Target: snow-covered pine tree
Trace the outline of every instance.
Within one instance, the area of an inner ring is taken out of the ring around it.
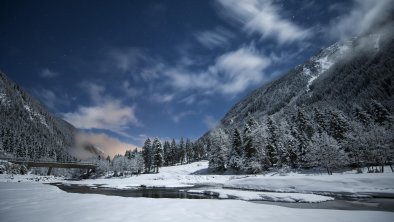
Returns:
[[[320,110],[315,107],[314,109],[313,107],[313,119],[316,124],[315,125],[316,131],[319,133],[323,133],[321,132],[327,131],[327,119],[325,114],[320,111]]]
[[[249,118],[246,124],[245,123],[245,128],[243,132],[243,160],[242,169],[244,172],[251,173],[258,173],[262,171],[262,166],[261,161],[262,163],[261,153],[261,149],[259,149],[254,141],[255,135],[255,131],[258,126],[257,122],[256,122],[252,116],[249,116]]]
[[[209,168],[213,171],[224,171],[226,168],[226,164],[227,160],[226,158],[228,143],[228,137],[226,133],[220,128],[218,128],[210,132],[210,143],[209,141],[210,150],[208,158],[209,162]]]
[[[271,167],[276,165],[280,159],[279,154],[279,142],[280,144],[279,138],[278,129],[271,118],[269,117],[267,117],[267,121],[266,122],[268,131],[268,135],[266,147],[267,152],[269,161]]]
[[[152,163],[152,154],[153,156],[152,149],[152,144],[150,139],[148,138],[147,138],[144,143],[143,150],[142,149],[142,154],[144,161],[145,168],[145,172],[149,172],[148,173],[151,171]]]
[[[390,124],[392,120],[392,118],[389,111],[388,111],[386,107],[385,108],[382,104],[375,100],[374,99],[371,103],[369,112],[377,124],[383,125],[386,121],[387,122]]]
[[[308,161],[306,158],[307,153],[309,152],[308,148],[313,134],[313,128],[311,125],[310,121],[305,112],[302,108],[298,108],[296,113],[293,117],[294,127],[291,128],[291,133],[293,137],[297,140],[297,165],[300,167],[307,167],[308,165]]]
[[[329,125],[330,129],[329,131],[330,135],[336,139],[337,141],[341,143],[342,142],[345,140],[346,133],[347,133],[349,129],[349,125],[348,121],[343,113],[339,111],[330,111],[330,121]]]
[[[159,171],[159,167],[161,167],[163,163],[163,150],[162,145],[158,138],[155,138],[152,144],[154,155],[154,166],[156,169],[156,173],[160,172]]]
[[[177,157],[176,159],[177,153],[177,146],[175,140],[176,139],[172,139],[172,141],[170,147],[170,159],[169,157],[170,163],[171,165],[175,165],[177,162]]]
[[[163,156],[164,164],[165,166],[169,166],[170,164],[171,155],[170,150],[171,152],[170,147],[170,143],[168,141],[164,141],[163,150]]]
[[[329,175],[332,175],[333,170],[341,167],[347,164],[347,160],[345,154],[336,140],[325,132],[320,134],[316,133],[312,138],[311,143],[311,149],[307,156],[309,160],[309,164],[312,166],[317,166],[324,167]]]
[[[183,137],[181,137],[178,150],[178,163],[179,161],[182,165],[185,161],[185,156],[186,154],[185,149],[185,145]]]
[[[364,110],[359,106],[355,106],[354,111],[354,117],[355,117],[357,121],[361,122],[364,126],[368,126],[371,122],[371,117],[369,113],[365,110]]]
[[[229,156],[228,162],[228,166],[234,170],[238,171],[241,169],[243,162],[243,158],[242,160],[243,155],[243,151],[241,135],[238,129],[236,127],[233,131],[232,137],[231,150]]]
[[[193,144],[188,137],[186,140],[185,151],[186,149],[186,161],[187,163],[191,163],[193,160]]]

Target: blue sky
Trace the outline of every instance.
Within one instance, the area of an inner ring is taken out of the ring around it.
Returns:
[[[146,137],[173,138],[187,137],[196,139],[212,127],[240,99],[256,88],[279,77],[323,48],[334,42],[366,30],[369,21],[378,15],[390,1],[356,0],[343,1],[297,0],[265,0],[223,0],[113,1],[0,1],[0,69],[42,102],[54,113],[81,129],[114,137],[124,142],[141,145]]]

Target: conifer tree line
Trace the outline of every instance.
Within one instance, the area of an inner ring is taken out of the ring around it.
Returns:
[[[150,138],[147,138],[143,146],[142,151],[142,155],[144,162],[144,171],[147,173],[154,172],[158,172],[159,168],[163,166],[170,166],[180,164],[184,164],[189,163],[203,159],[206,157],[206,154],[204,146],[202,142],[193,142],[189,139],[183,140],[185,139],[181,138],[178,145],[174,139],[171,141],[164,141],[163,143],[156,137],[152,142]]]
[[[255,117],[249,114],[243,127],[217,127],[201,139],[206,147],[209,161],[209,168],[214,171],[230,170],[240,173],[259,173],[267,170],[313,168],[322,168],[330,175],[334,170],[346,167],[352,167],[356,168],[367,167],[369,172],[384,172],[384,165],[392,165],[394,158],[394,120],[388,109],[377,101],[372,101],[368,106],[362,107],[355,105],[350,116],[337,109],[332,108],[320,109],[316,107],[307,109],[302,106],[285,115],[265,115],[257,121]]]

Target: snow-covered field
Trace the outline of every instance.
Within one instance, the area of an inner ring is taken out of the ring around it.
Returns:
[[[80,184],[92,186],[96,184],[100,184],[105,187],[124,189],[141,186],[152,187],[191,187],[195,185],[216,185],[228,188],[244,189],[260,191],[267,191],[297,193],[342,193],[358,195],[373,194],[371,195],[383,193],[389,195],[394,196],[394,173],[387,169],[385,173],[381,173],[367,174],[369,173],[358,174],[352,171],[341,173],[334,173],[333,175],[321,174],[307,174],[291,173],[284,175],[277,174],[255,175],[212,175],[206,174],[208,165],[208,161],[201,161],[190,164],[161,168],[159,174],[146,174],[124,178],[98,179],[92,179],[80,181],[68,181],[65,183],[76,184]]]
[[[230,198],[244,200],[261,200],[279,202],[292,202],[290,203],[299,202],[316,203],[325,201],[334,200],[334,197],[330,197],[312,194],[296,193],[288,193],[266,192],[260,192],[240,190],[228,189],[219,189],[197,190],[192,189],[187,191],[189,193],[193,193],[209,195],[217,196],[222,199],[226,199]]]
[[[168,199],[134,198],[88,194],[82,194],[66,193],[53,186],[37,183],[28,182],[14,183],[0,182],[0,216],[2,222],[28,221],[32,222],[59,221],[92,221],[97,222],[102,221],[106,222],[115,221],[169,221],[173,222],[180,221],[224,221],[228,222],[235,221],[273,221],[277,222],[284,221],[301,222],[312,221],[355,221],[359,222],[368,221],[393,221],[394,213],[373,211],[354,211],[303,209],[295,209],[269,205],[257,204],[244,201],[232,200],[214,200]]]
[[[98,179],[93,179],[78,181],[67,181],[62,178],[30,175],[0,175],[0,209],[1,221],[165,221],[301,221],[394,221],[394,213],[371,211],[354,211],[310,209],[293,209],[270,205],[258,204],[240,200],[262,200],[292,202],[317,202],[333,200],[332,197],[313,194],[315,192],[321,193],[328,192],[344,192],[356,195],[368,193],[379,193],[394,194],[394,173],[374,174],[357,174],[353,172],[330,175],[319,174],[315,175],[290,173],[284,176],[278,174],[256,175],[206,175],[207,161],[202,161],[186,165],[161,168],[160,173],[142,175],[124,178]],[[161,187],[183,187],[191,193],[204,193],[218,196],[221,200],[201,199],[196,200],[188,199],[162,199],[109,196],[94,194],[78,194],[65,192],[53,186],[43,183],[58,182],[91,186],[101,185],[107,187],[125,189],[136,186]],[[195,185],[214,185],[210,188],[190,188]],[[226,187],[248,189],[254,190],[223,189],[222,186]],[[222,200],[223,198],[234,198],[239,200]]]
[[[144,174],[136,176],[121,178],[106,178],[92,179],[77,181],[66,181],[62,178],[46,177],[38,177],[34,175],[20,176],[22,175],[14,175],[12,179],[10,175],[0,175],[0,181],[32,181],[48,183],[51,182],[61,182],[67,184],[75,184],[94,187],[97,186],[120,189],[129,189],[133,187],[162,187],[185,188],[189,187],[194,192],[203,192],[208,193],[213,192],[212,194],[224,199],[228,197],[245,200],[266,200],[288,202],[319,202],[331,200],[331,197],[321,196],[325,194],[343,194],[356,196],[377,195],[394,196],[394,173],[387,169],[385,173],[381,173],[367,174],[369,173],[358,174],[352,171],[331,175],[323,174],[309,174],[289,173],[285,175],[276,174],[256,175],[213,175],[207,174],[208,161],[201,161],[189,164],[161,168],[159,174]],[[201,188],[197,191],[192,187],[196,185],[206,185],[213,186],[213,188]],[[221,189],[226,187],[231,189]]]

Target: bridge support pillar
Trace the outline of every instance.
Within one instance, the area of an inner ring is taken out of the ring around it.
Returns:
[[[49,167],[48,170],[47,175],[49,176],[51,174],[52,168],[53,167]]]

